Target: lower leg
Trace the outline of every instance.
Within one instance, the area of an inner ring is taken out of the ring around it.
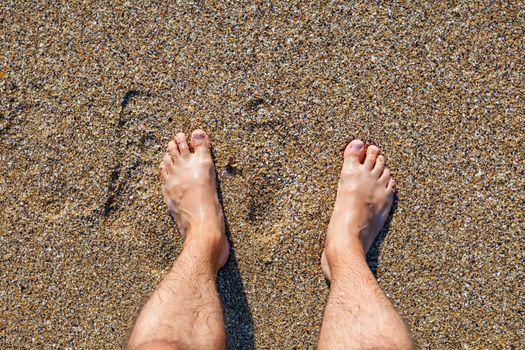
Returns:
[[[380,149],[371,145],[365,155],[363,142],[354,139],[345,149],[345,159],[339,185],[336,202],[328,230],[326,247],[322,257],[322,266],[325,277],[331,281],[329,297],[325,308],[319,342],[319,349],[361,349],[365,348],[408,349],[413,348],[410,333],[399,314],[378,285],[365,260],[366,253],[384,224],[391,206],[395,184],[388,169],[384,167],[384,158],[378,155]]]
[[[331,285],[328,301],[325,309],[319,344],[319,349],[362,349],[366,348],[391,349],[412,349],[412,344],[410,334],[402,319],[390,301],[385,295],[376,281],[367,264],[363,250],[355,249],[357,251],[331,252]]]
[[[225,347],[225,334],[223,316],[216,288],[216,271],[211,259],[203,254],[208,248],[204,245],[199,246],[198,242],[187,242],[182,252],[166,277],[154,292],[142,310],[136,323],[129,343],[131,349],[184,349],[188,348],[203,349],[219,349]]]

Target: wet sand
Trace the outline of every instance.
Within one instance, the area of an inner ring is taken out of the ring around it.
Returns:
[[[201,2],[179,5],[150,5],[146,2],[122,5],[43,5],[39,2],[0,3],[0,203],[0,347],[4,349],[39,348],[103,349],[121,347],[139,307],[163,277],[182,245],[162,201],[156,170],[168,141],[178,132],[201,127],[211,134],[222,199],[235,254],[218,280],[225,307],[231,348],[283,349],[315,347],[327,291],[319,263],[341,163],[341,148],[353,136],[381,146],[398,184],[398,197],[390,225],[369,259],[383,289],[404,316],[419,346],[424,349],[525,348],[524,299],[524,163],[524,50],[525,10],[523,4],[478,3],[394,5],[339,3],[293,5],[270,1],[256,4]]]

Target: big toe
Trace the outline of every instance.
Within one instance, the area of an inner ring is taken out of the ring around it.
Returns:
[[[365,154],[364,151],[364,142],[358,139],[356,139],[352,141],[346,146],[344,153],[345,163],[348,161],[349,165],[353,165],[360,164],[363,159]]]
[[[192,132],[191,136],[190,143],[195,153],[207,154],[209,153],[210,145],[210,140],[208,135],[204,131],[200,129],[197,129]]]

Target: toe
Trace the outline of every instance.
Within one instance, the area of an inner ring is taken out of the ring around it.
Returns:
[[[387,186],[387,190],[392,191],[390,192],[395,192],[396,188],[396,183],[394,179],[392,178],[390,178],[390,179]]]
[[[170,154],[169,153],[165,153],[164,157],[161,164],[163,164],[163,168],[166,175],[166,176],[172,172],[174,164]]]
[[[387,168],[385,168],[380,178],[378,180],[386,186],[391,178],[390,174],[390,170]]]
[[[210,144],[210,140],[208,136],[203,130],[199,129],[192,131],[190,142],[192,147],[195,152],[195,153],[204,154],[209,154]]]
[[[166,180],[167,176],[167,171],[166,173],[165,165],[164,161],[161,161],[159,165],[159,175],[161,179],[162,180]]]
[[[373,169],[376,162],[376,160],[379,154],[379,148],[373,145],[369,145],[367,149],[366,156],[364,163],[367,168],[371,170],[372,169]]]
[[[177,145],[174,141],[170,141],[168,144],[168,152],[173,160],[175,161],[176,160],[180,157],[179,151]]]
[[[382,174],[385,167],[385,160],[384,156],[380,155],[377,158],[376,162],[372,171],[377,177],[380,177]]]
[[[190,154],[189,147],[187,143],[186,136],[185,134],[181,132],[176,135],[175,140],[178,146],[179,151],[180,155],[184,158],[187,158]]]
[[[351,141],[346,147],[344,153],[345,163],[348,163],[348,165],[354,165],[361,164],[359,163],[363,160],[364,154],[364,145],[363,141],[362,141],[358,139]]]

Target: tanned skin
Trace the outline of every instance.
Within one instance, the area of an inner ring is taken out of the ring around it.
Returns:
[[[208,136],[203,130],[195,130],[191,135],[189,145],[185,134],[179,133],[168,145],[168,150],[160,165],[160,173],[163,195],[169,210],[185,240],[183,249],[170,271],[154,292],[143,308],[136,322],[129,341],[129,349],[153,350],[184,349],[225,349],[226,339],[223,315],[216,287],[217,271],[227,262],[229,251],[228,242],[226,238],[222,209],[216,191],[216,177],[210,150],[210,141]]]
[[[321,261],[323,273],[330,282],[330,291],[324,313],[319,342],[319,349],[413,349],[411,336],[401,317],[392,304],[382,291],[366,263],[365,255],[387,219],[392,203],[395,190],[395,182],[392,178],[389,169],[385,167],[385,160],[376,146],[369,146],[366,152],[362,140],[354,140],[347,145],[344,154],[344,161],[339,182],[335,206],[328,229],[326,245]]]
[[[191,135],[189,145],[185,134],[180,133],[171,141],[160,165],[160,175],[164,199],[172,216],[185,239],[183,250],[164,279],[141,310],[129,340],[128,348],[132,350],[225,349],[226,339],[222,310],[216,288],[217,271],[227,262],[229,249],[224,230],[223,212],[217,196],[215,171],[211,157],[209,136],[202,130],[195,130]],[[411,335],[397,311],[381,290],[365,261],[365,255],[385,222],[391,206],[395,187],[395,183],[377,147],[371,145],[365,153],[363,141],[354,140],[346,147],[336,202],[328,230],[326,247],[322,255],[321,266],[326,278],[331,281],[331,287],[323,318],[319,342],[319,349],[413,349]]]

